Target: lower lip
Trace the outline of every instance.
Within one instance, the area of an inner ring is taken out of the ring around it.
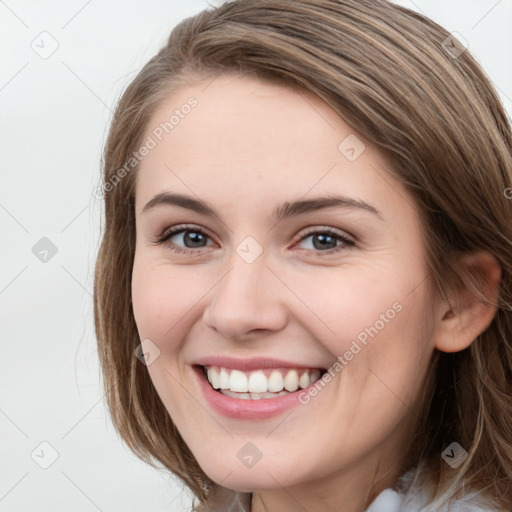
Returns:
[[[307,387],[280,397],[266,399],[246,400],[229,397],[213,389],[203,372],[202,368],[195,366],[193,368],[198,380],[199,385],[206,399],[213,409],[219,413],[229,418],[254,420],[255,419],[263,419],[273,417],[287,410],[299,405],[303,405],[298,399],[300,393],[307,393],[309,389],[313,384]]]

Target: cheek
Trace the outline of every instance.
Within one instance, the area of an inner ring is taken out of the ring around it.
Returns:
[[[429,327],[427,292],[425,284],[418,286],[419,271],[403,268],[402,274],[395,268],[381,266],[361,269],[328,269],[323,275],[317,271],[314,279],[296,275],[291,286],[296,294],[302,298],[308,309],[295,310],[294,318],[333,355],[333,373],[343,374],[342,381],[360,391],[368,386],[368,377],[374,373],[400,394],[414,392],[414,385],[407,391],[407,383],[412,383],[421,376],[432,351]],[[382,385],[376,382],[377,387]]]
[[[172,266],[167,263],[147,259],[142,256],[135,258],[132,276],[132,298],[134,315],[140,336],[164,340],[174,337],[175,333],[182,332],[184,327],[188,325],[187,318],[192,319],[194,307],[198,307],[200,300],[214,284],[214,279],[211,279],[211,272],[200,273],[191,266]]]
[[[204,286],[199,284],[199,280],[195,283],[191,272],[184,267],[172,267],[166,262],[157,261],[140,253],[135,259],[132,275],[132,294],[133,312],[139,335],[141,340],[148,338],[158,346],[161,357],[157,357],[147,369],[157,392],[173,419],[181,420],[183,408],[191,407],[189,396],[177,382],[185,383],[178,360],[182,341],[191,329],[193,321],[193,308],[205,293]]]
[[[297,307],[295,318],[303,322],[315,335],[320,340],[329,345],[333,352],[339,353],[348,349],[352,340],[356,339],[365,340],[371,327],[376,327],[379,332],[388,329],[389,325],[397,322],[410,299],[410,289],[406,279],[399,280],[396,274],[392,276],[392,269],[380,267],[371,270],[367,268],[326,268],[324,272],[316,272],[310,276],[298,273],[294,276],[290,275],[290,286],[301,301],[307,308],[300,315]]]

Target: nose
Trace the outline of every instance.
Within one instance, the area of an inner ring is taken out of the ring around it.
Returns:
[[[268,331],[278,331],[286,325],[288,317],[284,301],[284,286],[268,267],[264,253],[251,263],[247,262],[235,252],[230,260],[229,270],[216,286],[212,289],[209,295],[210,299],[203,313],[203,320],[207,326],[213,329],[228,340],[240,340],[255,335],[259,336]]]

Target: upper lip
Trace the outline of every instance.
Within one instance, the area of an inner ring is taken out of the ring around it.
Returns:
[[[271,368],[286,368],[309,369],[317,369],[324,370],[324,368],[310,365],[271,358],[257,357],[259,358],[237,358],[226,356],[206,356],[196,361],[195,364],[202,366],[215,366],[246,371]]]

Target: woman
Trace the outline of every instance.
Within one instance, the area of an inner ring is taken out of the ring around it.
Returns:
[[[236,0],[183,21],[173,30],[167,43],[132,82],[118,104],[105,149],[104,168],[106,221],[95,276],[95,322],[109,408],[115,425],[128,446],[146,463],[166,468],[182,479],[200,501],[195,510],[278,511],[299,510],[398,511],[512,510],[512,310],[511,306],[512,244],[512,140],[510,124],[490,81],[469,53],[443,28],[414,12],[382,0]]]

